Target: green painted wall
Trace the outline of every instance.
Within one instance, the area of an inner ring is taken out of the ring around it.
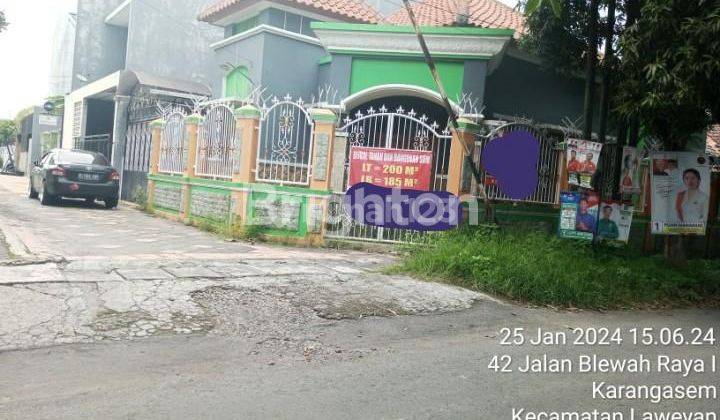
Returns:
[[[353,58],[350,88],[352,94],[356,93],[370,87],[387,84],[405,84],[414,85],[436,90],[434,81],[426,63],[421,60],[406,60],[386,58]],[[464,74],[464,65],[463,61],[451,62],[436,62],[437,67],[442,78],[443,84],[450,98],[458,97],[462,93]]]
[[[307,223],[307,215],[308,201],[307,196],[295,196],[257,191],[252,191],[248,197],[247,210],[248,221],[255,221],[255,202],[261,200],[280,200],[284,202],[293,202],[299,204],[300,207],[297,230],[288,230],[269,228],[264,228],[262,233],[273,236],[283,236],[304,237],[308,234]]]

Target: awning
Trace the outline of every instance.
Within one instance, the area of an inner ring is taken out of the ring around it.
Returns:
[[[117,95],[123,95],[130,96],[138,85],[169,91],[170,93],[174,92],[192,94],[205,97],[211,97],[212,93],[210,87],[200,83],[183,80],[161,77],[148,73],[129,70],[126,70],[121,73],[117,91]]]

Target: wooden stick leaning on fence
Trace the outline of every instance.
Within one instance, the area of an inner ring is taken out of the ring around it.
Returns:
[[[449,116],[452,129],[455,135],[452,137],[459,140],[459,133],[460,128],[458,122],[459,117],[450,102],[432,56],[427,45],[424,37],[417,22],[415,15],[409,0],[403,0],[406,9],[424,55],[427,64],[443,101],[444,107]],[[466,163],[472,173],[478,187],[478,190],[483,200],[485,209],[486,221],[495,222],[494,208],[487,194],[480,172],[476,166],[470,150],[465,142],[460,141],[464,150]]]

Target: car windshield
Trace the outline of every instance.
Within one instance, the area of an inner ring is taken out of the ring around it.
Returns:
[[[58,163],[72,164],[99,165],[108,165],[107,159],[102,155],[85,152],[77,151],[62,151],[58,152],[57,159]]]

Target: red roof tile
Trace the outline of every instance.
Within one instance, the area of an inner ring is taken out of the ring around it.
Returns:
[[[378,12],[363,0],[275,0],[276,2],[290,6],[312,10],[319,13],[335,16],[342,19],[354,22],[371,23],[378,23],[382,18]],[[213,22],[229,15],[236,11],[249,6],[258,2],[258,0],[221,0],[207,8],[200,14],[199,20],[209,22]]]
[[[475,26],[489,28],[502,28],[513,29],[518,34],[524,33],[524,18],[522,14],[497,0],[469,0],[469,23]],[[424,0],[412,6],[419,24],[427,26],[449,26],[455,23],[459,10],[459,4],[461,0]],[[389,23],[405,25],[410,24],[409,16],[404,8],[391,15],[388,19]]]
[[[714,125],[707,131],[707,141],[706,150],[708,154],[716,157],[720,157],[720,125]]]

